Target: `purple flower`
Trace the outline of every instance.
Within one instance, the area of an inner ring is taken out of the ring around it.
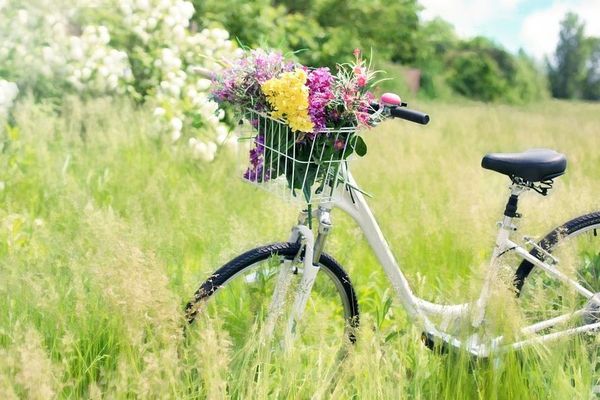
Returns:
[[[265,149],[264,144],[264,134],[258,134],[255,138],[255,147],[249,151],[250,165],[245,172],[243,176],[246,179],[252,182],[265,182],[270,180],[270,169],[264,170],[264,153]]]
[[[317,68],[308,73],[306,86],[309,88],[309,107],[308,112],[315,127],[315,133],[326,127],[327,121],[326,108],[334,96],[331,89],[333,78],[328,68]]]

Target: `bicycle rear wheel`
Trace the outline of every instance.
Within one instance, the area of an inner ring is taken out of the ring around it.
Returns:
[[[276,243],[253,249],[235,258],[216,271],[202,284],[186,307],[186,315],[189,323],[211,324],[218,320],[221,326],[228,334],[235,347],[241,347],[250,340],[256,340],[268,330],[272,340],[281,341],[285,332],[298,284],[302,276],[304,251],[300,243]],[[359,314],[356,296],[349,277],[343,269],[333,258],[326,254],[322,254],[319,263],[320,269],[316,279],[300,324],[296,327],[295,340],[307,345],[331,344],[337,346],[343,341],[355,341],[354,331],[358,326]],[[273,307],[275,290],[282,279],[287,279],[288,283],[275,311]],[[282,269],[286,270],[286,278],[282,278]]]
[[[532,324],[565,315],[570,316],[560,328],[580,326],[591,323],[600,322],[600,307],[592,305],[586,297],[579,293],[571,286],[557,280],[529,262],[524,260],[516,271],[514,280],[525,323]],[[552,255],[558,260],[555,267],[592,293],[600,293],[600,211],[575,218],[550,232],[546,237],[539,242],[539,246]],[[549,258],[534,248],[530,254],[541,260]]]

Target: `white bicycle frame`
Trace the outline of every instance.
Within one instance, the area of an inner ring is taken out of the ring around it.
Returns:
[[[600,304],[600,297],[585,288],[552,265],[531,255],[528,250],[510,240],[510,234],[516,230],[511,217],[505,216],[499,226],[499,230],[492,256],[480,294],[475,302],[460,304],[436,304],[423,299],[415,295],[389,247],[362,193],[356,189],[356,183],[348,171],[344,171],[347,175],[348,184],[339,186],[332,202],[320,204],[314,214],[319,224],[317,238],[303,220],[292,229],[291,242],[302,240],[305,244],[305,255],[303,263],[303,273],[288,323],[288,330],[293,333],[297,323],[301,318],[319,269],[315,261],[319,259],[328,233],[331,228],[330,213],[333,208],[339,208],[351,216],[360,227],[389,280],[399,300],[413,322],[419,325],[429,337],[456,347],[460,347],[479,357],[487,357],[491,352],[518,349],[530,344],[546,342],[567,336],[600,329],[600,322],[590,323],[541,335],[536,333],[548,328],[560,326],[573,318],[582,316],[586,312],[585,308],[522,328],[521,332],[527,339],[506,344],[503,336],[482,340],[475,333],[465,341],[446,333],[442,327],[452,320],[470,317],[472,326],[477,329],[484,321],[485,311],[499,268],[498,257],[511,250],[545,272],[551,277],[568,285],[591,303]],[[281,307],[280,303],[288,288],[290,268],[281,268],[271,305],[271,313],[279,314]],[[530,188],[513,182],[510,194],[517,196]],[[442,323],[438,326],[430,319],[436,315],[442,316]],[[554,261],[554,257],[537,248]]]

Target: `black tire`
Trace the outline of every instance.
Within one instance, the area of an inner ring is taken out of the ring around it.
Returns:
[[[541,248],[550,253],[563,241],[583,230],[598,225],[600,230],[600,212],[595,212],[577,217],[556,228],[546,235],[538,244]],[[523,260],[519,266],[515,273],[514,283],[517,295],[520,296],[525,280],[531,272],[534,266],[530,261]],[[544,258],[536,248],[530,251],[531,255],[541,260]]]
[[[206,302],[231,280],[243,271],[251,268],[258,263],[267,260],[276,255],[282,257],[286,260],[293,260],[301,250],[301,243],[275,243],[256,248],[248,251],[231,260],[216,271],[203,283],[195,293],[193,298],[186,306],[186,317],[189,324],[193,323],[197,316],[200,303]],[[349,277],[340,264],[333,259],[330,255],[323,253],[320,258],[319,264],[321,268],[321,273],[325,272],[335,285],[341,298],[347,325],[347,338],[353,343],[355,339],[355,331],[359,324],[359,312],[356,294]],[[303,258],[303,252],[299,255]]]

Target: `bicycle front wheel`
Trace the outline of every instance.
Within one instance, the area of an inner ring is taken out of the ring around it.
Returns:
[[[255,340],[269,330],[268,336],[275,340],[282,339],[288,323],[299,283],[302,277],[304,252],[300,243],[277,243],[256,248],[240,255],[229,262],[216,271],[202,284],[186,307],[186,314],[189,323],[210,324],[218,321],[221,328],[226,330],[235,347],[241,347],[250,340]],[[295,328],[294,340],[307,345],[317,345],[330,344],[338,347],[342,341],[354,341],[354,331],[358,326],[359,311],[356,296],[349,277],[343,269],[333,258],[326,254],[322,254],[319,263],[320,268],[300,323]]]
[[[562,282],[525,260],[521,264],[515,274],[515,285],[526,324],[531,324],[554,319],[561,322],[560,327],[576,327],[600,321],[600,307],[595,305],[585,296],[568,283]],[[538,243],[540,247],[555,257],[555,267],[591,293],[600,293],[600,212],[595,212],[574,219],[553,230]],[[549,262],[549,256],[534,248],[530,253],[537,258]],[[565,316],[564,320],[559,318]]]

